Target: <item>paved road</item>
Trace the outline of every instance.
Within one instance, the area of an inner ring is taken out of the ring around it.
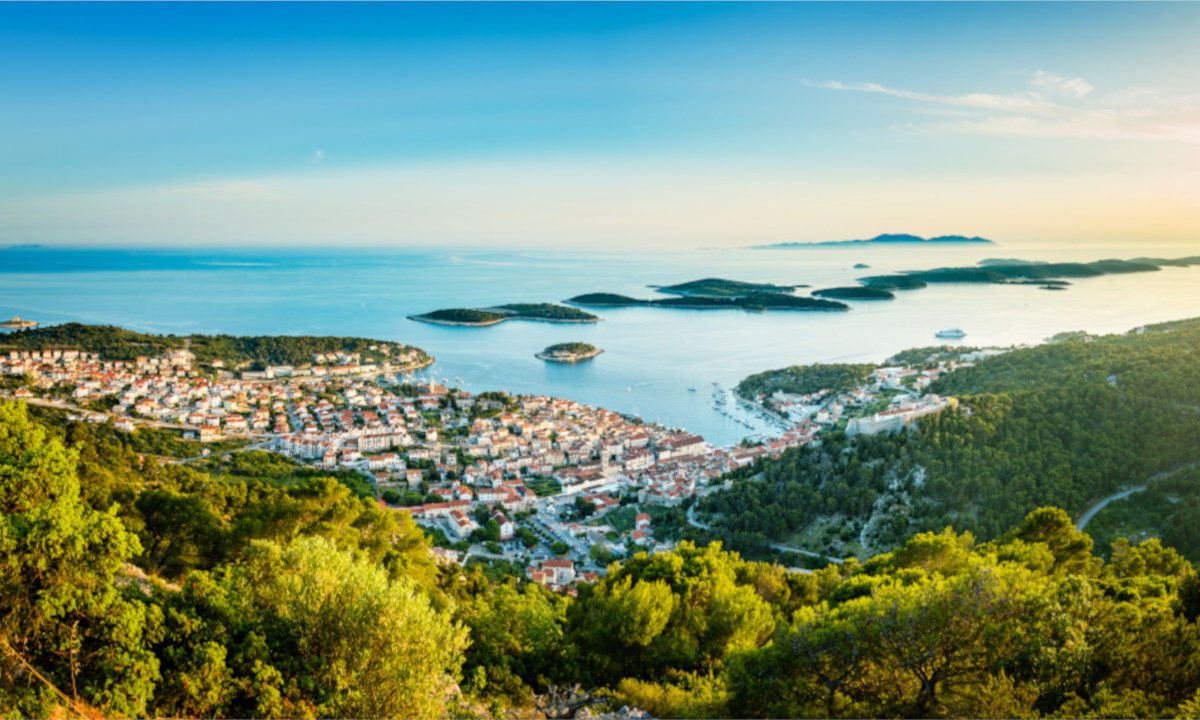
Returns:
[[[199,430],[195,426],[148,419],[136,418],[120,415],[105,411],[97,411],[64,402],[34,397],[32,398],[21,398],[20,401],[29,404],[91,414],[102,414],[117,420],[128,420],[138,425],[179,430]],[[11,397],[5,393],[6,398]]]
[[[1129,497],[1131,495],[1145,490],[1147,486],[1141,485],[1111,495],[1101,500],[1089,508],[1080,518],[1076,525],[1077,531],[1083,531],[1086,526],[1094,516],[1111,502]]]
[[[202,455],[173,460],[172,464],[184,464],[193,461],[210,457],[215,454],[218,455],[264,449],[269,447],[275,442],[273,437],[255,444],[248,445],[237,448],[220,451],[214,451],[208,455]]]
[[[785,552],[790,552],[820,559],[833,563],[842,563],[841,559],[833,558],[811,551],[781,544],[769,543],[769,546],[776,551]],[[686,515],[688,523],[695,527],[705,530],[710,530],[711,526],[700,522],[695,518],[694,513],[695,506],[694,504],[688,508]]]
[[[1161,472],[1147,479],[1147,483],[1120,491],[1102,499],[1087,509],[1076,524],[1076,529],[1081,532],[1097,513],[1113,501],[1124,499],[1134,494],[1144,491],[1149,483],[1193,468],[1200,464],[1200,460],[1169,470]]]

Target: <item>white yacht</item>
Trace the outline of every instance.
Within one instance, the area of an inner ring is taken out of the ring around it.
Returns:
[[[965,337],[966,333],[962,330],[958,328],[952,328],[937,332],[935,336],[938,338],[947,339],[957,339]]]

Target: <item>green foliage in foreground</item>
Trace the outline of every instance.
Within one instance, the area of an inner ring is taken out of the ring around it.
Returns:
[[[21,405],[0,402],[0,709],[13,716],[322,717],[440,717],[526,715],[548,686],[581,683],[617,705],[632,704],[658,717],[1191,717],[1200,707],[1200,579],[1189,562],[1157,542],[1115,544],[1108,562],[1093,554],[1092,541],[1059,509],[1041,508],[989,543],[950,530],[918,534],[888,553],[804,574],[742,559],[715,544],[633,556],[572,598],[474,568],[446,567],[436,575],[406,523],[376,533],[352,501],[323,500],[296,516],[289,509],[306,497],[270,495],[241,502],[240,517],[268,529],[215,563],[157,570],[141,547],[174,530],[131,528],[151,515],[126,513],[119,498],[169,491],[170,527],[215,509],[199,473],[183,468],[128,467],[120,450],[64,444],[58,432],[31,420]],[[109,491],[81,493],[80,471],[90,484],[108,473]]]

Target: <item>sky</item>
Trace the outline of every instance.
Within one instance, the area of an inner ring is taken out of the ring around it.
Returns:
[[[0,13],[0,245],[512,247],[686,248],[870,237],[881,232],[978,235],[1012,243],[1200,244],[1200,3],[1042,3],[652,4],[1,3]]]

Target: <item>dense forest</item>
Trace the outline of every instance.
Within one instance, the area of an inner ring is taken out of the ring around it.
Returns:
[[[760,479],[736,481],[730,490],[707,496],[699,507],[713,516],[712,528],[739,548],[789,540],[809,549],[837,554],[861,554],[890,548],[915,532],[951,526],[993,539],[1035,507],[1050,504],[1078,513],[1099,498],[1200,459],[1200,320],[1151,326],[1128,334],[1093,338],[1089,336],[1008,352],[946,375],[929,387],[932,392],[960,397],[960,408],[921,418],[908,433],[868,437],[827,433],[822,442],[786,452],[778,461],[767,464]],[[747,377],[747,390],[761,392],[782,386],[774,374]],[[835,380],[823,366],[812,366],[823,383]],[[819,383],[795,385],[806,390]]]
[[[1195,717],[1200,709],[1200,581],[1190,563],[1157,542],[1117,543],[1104,561],[1061,509],[1039,508],[987,543],[950,530],[917,534],[886,554],[804,573],[743,559],[715,544],[633,556],[570,598],[512,578],[489,579],[478,567],[436,566],[424,535],[404,516],[355,498],[333,480],[290,487],[210,476],[182,465],[166,465],[90,435],[86,425],[48,426],[30,417],[22,404],[0,402],[0,710],[8,716],[59,717],[567,717],[582,708],[638,707],[656,717]]]
[[[398,344],[365,338],[326,336],[298,336],[160,335],[136,332],[113,326],[68,323],[18,331],[0,335],[0,351],[20,350],[71,349],[97,353],[106,360],[132,361],[139,356],[154,356],[171,350],[190,349],[198,361],[206,363],[219,360],[231,367],[247,366],[260,368],[270,365],[306,365],[312,363],[314,354],[335,352],[358,353],[363,360],[381,361],[387,358],[380,348],[388,348],[393,352],[410,349],[415,350],[421,359],[425,358],[424,352]]]

